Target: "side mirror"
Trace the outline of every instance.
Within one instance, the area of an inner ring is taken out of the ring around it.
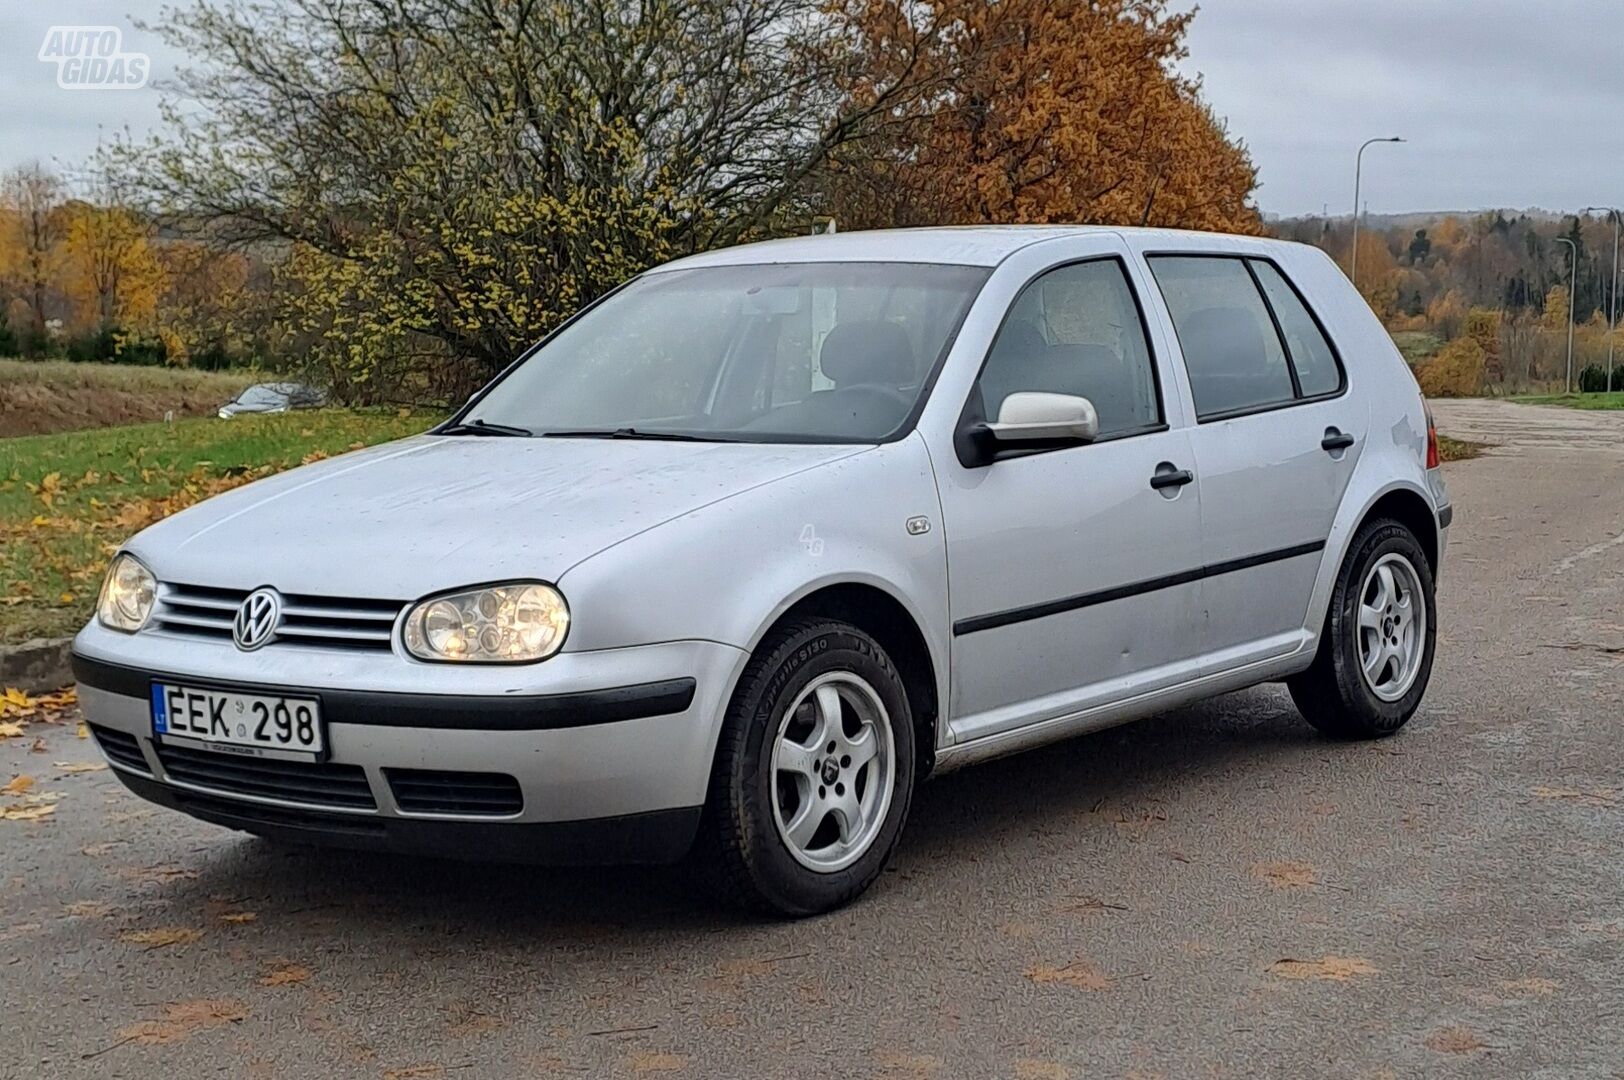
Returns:
[[[1091,401],[1084,397],[1044,392],[1019,392],[1008,395],[1001,405],[997,421],[985,424],[986,430],[1000,445],[1013,446],[1027,443],[1063,440],[1087,443],[1099,438],[1099,425],[1097,412]]]

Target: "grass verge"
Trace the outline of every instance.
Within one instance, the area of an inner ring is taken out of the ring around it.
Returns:
[[[1624,391],[1614,391],[1607,393],[1532,395],[1515,396],[1509,399],[1516,402],[1527,404],[1559,406],[1583,410],[1613,410],[1624,409]]]
[[[234,393],[257,381],[274,380],[274,376],[246,370],[209,371],[193,369],[104,363],[78,363],[61,360],[0,359],[0,381],[8,385],[44,384],[57,388],[107,388],[142,392],[189,391],[199,390]]]
[[[1479,457],[1486,448],[1485,444],[1439,435],[1439,458],[1444,463],[1468,460]]]
[[[71,634],[89,617],[108,556],[132,533],[206,497],[295,465],[423,431],[439,417],[421,412],[323,410],[273,416],[188,420],[0,440],[0,644]]]
[[[159,421],[171,412],[177,417],[210,415],[250,384],[269,378],[263,373],[244,371],[215,372],[114,364],[0,359],[0,438],[23,436]]]
[[[1413,369],[1435,356],[1444,344],[1441,335],[1428,331],[1393,331],[1390,335],[1405,360]]]

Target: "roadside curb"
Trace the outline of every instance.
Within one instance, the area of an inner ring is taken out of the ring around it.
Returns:
[[[70,660],[72,638],[34,639],[14,646],[0,646],[0,687],[14,687],[29,693],[47,693],[62,689],[74,683]]]

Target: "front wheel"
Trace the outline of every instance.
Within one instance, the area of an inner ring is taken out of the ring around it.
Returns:
[[[1433,581],[1429,563],[1415,537],[1403,524],[1384,519],[1366,524],[1356,536],[1337,579],[1318,652],[1311,667],[1287,683],[1302,716],[1322,732],[1341,738],[1374,738],[1395,734],[1415,712],[1425,692],[1433,663],[1437,623]]]
[[[771,634],[751,659],[727,712],[715,760],[701,838],[725,897],[745,906],[781,915],[803,916],[839,907],[864,892],[883,870],[901,834],[911,798],[915,769],[914,726],[903,681],[885,651],[871,636],[849,624],[818,618],[791,621]]]

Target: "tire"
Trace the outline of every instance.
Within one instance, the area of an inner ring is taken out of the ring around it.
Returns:
[[[1369,739],[1390,736],[1402,728],[1419,706],[1428,684],[1435,651],[1437,621],[1433,577],[1425,554],[1410,529],[1393,520],[1377,519],[1361,527],[1338,574],[1317,654],[1310,668],[1287,681],[1293,700],[1306,720],[1325,735],[1348,739]],[[1383,597],[1383,568],[1387,571],[1385,584],[1397,595]],[[1402,621],[1407,607],[1398,601],[1408,592],[1408,626]],[[1366,675],[1365,659],[1371,659],[1375,674]],[[1383,658],[1382,648],[1398,642]]]
[[[903,681],[883,648],[871,636],[849,624],[816,617],[794,619],[770,634],[749,662],[726,712],[713,767],[698,849],[723,900],[758,912],[798,918],[841,907],[865,891],[883,871],[900,837],[911,801],[916,761],[913,719]]]

